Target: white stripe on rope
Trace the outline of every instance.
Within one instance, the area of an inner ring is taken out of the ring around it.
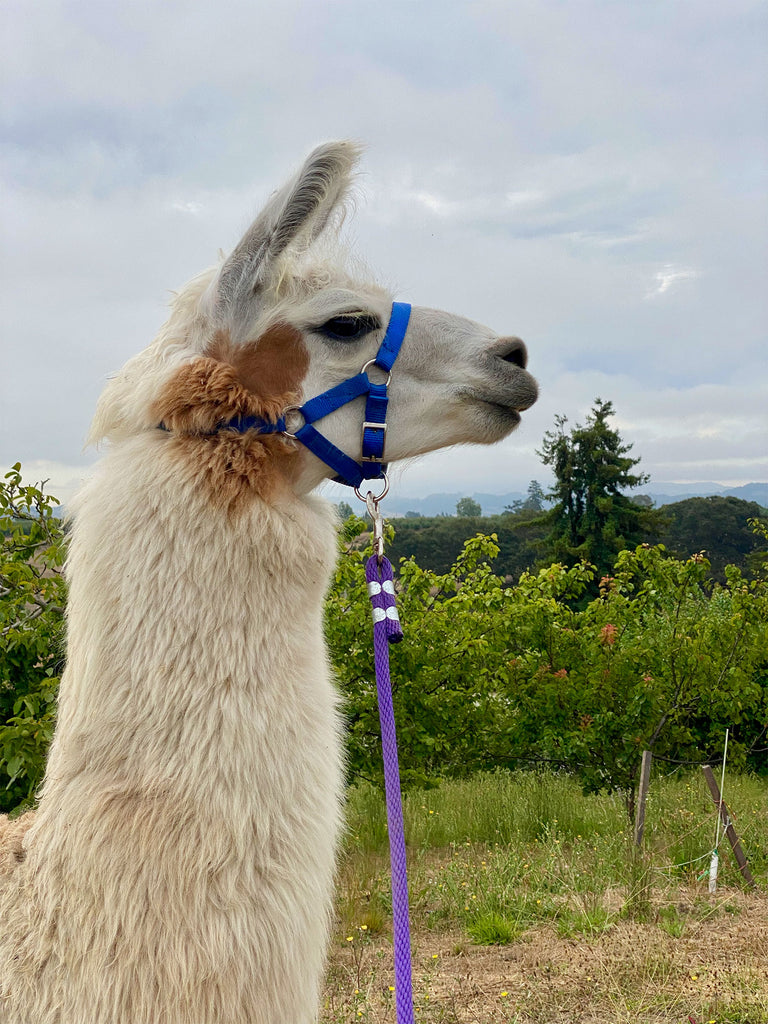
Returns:
[[[382,584],[376,581],[368,582],[368,592],[371,597],[377,596],[383,592],[387,594],[394,595],[395,593],[393,581],[387,580]]]
[[[372,610],[373,619],[374,623],[380,622],[389,619],[393,621],[400,622],[397,609],[393,607],[390,607],[386,609],[376,608]]]

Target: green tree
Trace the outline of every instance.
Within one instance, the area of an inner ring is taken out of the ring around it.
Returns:
[[[750,564],[750,555],[763,547],[764,541],[750,528],[750,520],[758,519],[762,510],[758,504],[729,496],[693,497],[665,506],[664,510],[668,523],[661,539],[671,552],[682,558],[704,551],[710,563],[713,577],[720,582],[725,582],[725,566],[736,565],[744,569]]]
[[[336,505],[340,518],[344,521],[354,514],[351,506],[346,501],[342,500]]]
[[[540,513],[544,511],[546,500],[546,494],[537,480],[532,480],[528,487],[526,499],[517,499],[510,505],[505,507],[505,511],[517,514],[524,512],[529,513]]]
[[[30,803],[43,774],[46,752],[53,730],[58,679],[63,659],[66,588],[61,571],[65,546],[62,526],[54,511],[57,500],[44,492],[43,487],[23,485],[20,464],[16,464],[0,484],[0,532],[2,539],[0,568],[0,810],[10,810],[20,804]]]
[[[544,545],[551,560],[571,565],[582,560],[595,565],[600,576],[609,571],[618,552],[658,534],[664,521],[659,512],[634,503],[622,491],[637,487],[648,480],[648,475],[632,472],[640,460],[629,456],[632,445],[623,442],[617,430],[611,428],[608,422],[614,411],[612,404],[597,398],[585,424],[566,431],[567,417],[556,416],[555,429],[545,434],[540,456],[544,464],[552,467],[556,480],[550,496],[556,504],[545,514],[550,530]]]
[[[456,507],[456,514],[460,517],[481,517],[482,511],[480,504],[470,497],[465,496],[458,501]]]
[[[532,480],[528,487],[526,499],[522,502],[522,511],[531,512],[539,513],[544,511],[546,499],[546,494],[537,480]]]
[[[731,728],[732,765],[762,769],[759,744],[768,715],[768,686],[765,651],[768,646],[768,584],[760,580],[746,582],[736,569],[729,569],[725,586],[711,585],[707,560],[698,555],[683,561],[669,557],[660,546],[621,551],[610,574],[600,578],[595,599],[583,601],[595,575],[594,567],[582,562],[569,568],[559,564],[523,576],[513,588],[490,567],[499,550],[495,536],[471,538],[447,573],[424,570],[412,560],[401,563],[397,595],[406,638],[392,650],[392,676],[404,783],[426,784],[436,778],[539,761],[557,764],[576,774],[586,791],[620,791],[631,815],[643,748],[659,755],[696,761],[718,755],[726,726]],[[348,536],[329,599],[326,621],[333,662],[345,699],[349,732],[350,771],[357,776],[380,779],[381,769],[370,625],[363,570],[364,555]]]
[[[765,654],[768,637],[768,590],[764,582],[746,583],[737,569],[729,568],[726,585],[711,587],[708,561],[700,554],[684,561],[668,557],[662,548],[645,545],[619,554],[611,576],[601,578],[599,596],[577,611],[573,602],[582,595],[588,566],[565,567],[556,565],[521,580],[510,622],[511,647],[518,652],[508,663],[507,691],[513,711],[507,736],[511,756],[527,751],[559,762],[578,775],[586,791],[615,790],[623,792],[631,818],[642,749],[678,759],[697,761],[718,756],[726,727],[732,729],[731,762],[735,767],[755,766],[750,756],[768,713]]]

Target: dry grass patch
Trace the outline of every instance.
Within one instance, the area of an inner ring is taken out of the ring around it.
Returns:
[[[507,947],[474,945],[463,930],[427,931],[417,925],[414,940],[414,991],[418,1021],[452,1024],[563,1024],[685,1024],[715,1021],[719,1024],[765,1024],[768,1020],[768,901],[764,895],[745,895],[736,890],[721,894],[706,912],[690,919],[682,936],[672,936],[657,924],[617,920],[612,928],[591,937],[561,937],[553,925],[536,925]],[[359,931],[340,936],[332,955],[325,994],[322,1024],[344,1024],[361,1021],[377,1024],[394,1022],[392,952],[388,939]],[[697,893],[681,890],[680,906],[701,906]]]
[[[444,783],[430,790],[408,794],[405,804],[412,928],[414,932],[414,989],[417,1021],[426,1024],[752,1024],[768,1024],[768,787],[765,780],[734,776],[728,784],[758,889],[746,894],[729,849],[722,847],[717,896],[707,894],[707,874],[716,813],[702,779],[696,775],[656,781],[649,799],[644,852],[636,851],[622,801],[616,795],[584,796],[574,781],[564,776],[499,773]],[[382,794],[360,786],[350,793],[348,839],[340,871],[337,907],[337,933],[324,996],[323,1024],[394,1024],[389,869]]]

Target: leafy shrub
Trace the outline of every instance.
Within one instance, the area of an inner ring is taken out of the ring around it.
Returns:
[[[0,812],[30,804],[43,775],[46,752],[53,732],[56,696],[63,657],[63,623],[66,589],[61,572],[65,546],[63,529],[53,510],[58,501],[44,492],[43,487],[23,485],[20,465],[16,464],[5,476],[0,488],[0,639]]]

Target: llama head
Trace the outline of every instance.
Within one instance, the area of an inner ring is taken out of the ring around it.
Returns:
[[[246,488],[265,491],[264,482],[278,480],[304,492],[335,473],[315,456],[283,435],[238,434],[221,426],[242,415],[276,419],[285,411],[353,376],[376,354],[389,318],[393,295],[377,285],[348,273],[333,225],[341,222],[359,149],[351,142],[335,142],[315,149],[295,176],[272,196],[223,265],[190,283],[177,295],[171,317],[151,347],[128,363],[103,394],[90,437],[121,439],[165,426],[167,443],[183,447],[186,457],[210,468],[218,464],[217,485],[234,474]],[[492,443],[506,436],[537,397],[536,383],[526,370],[526,347],[516,337],[502,336],[467,319],[428,308],[414,307],[391,383],[385,459],[390,462],[458,443]],[[324,436],[357,462],[361,457],[362,398],[324,417],[317,425]]]

